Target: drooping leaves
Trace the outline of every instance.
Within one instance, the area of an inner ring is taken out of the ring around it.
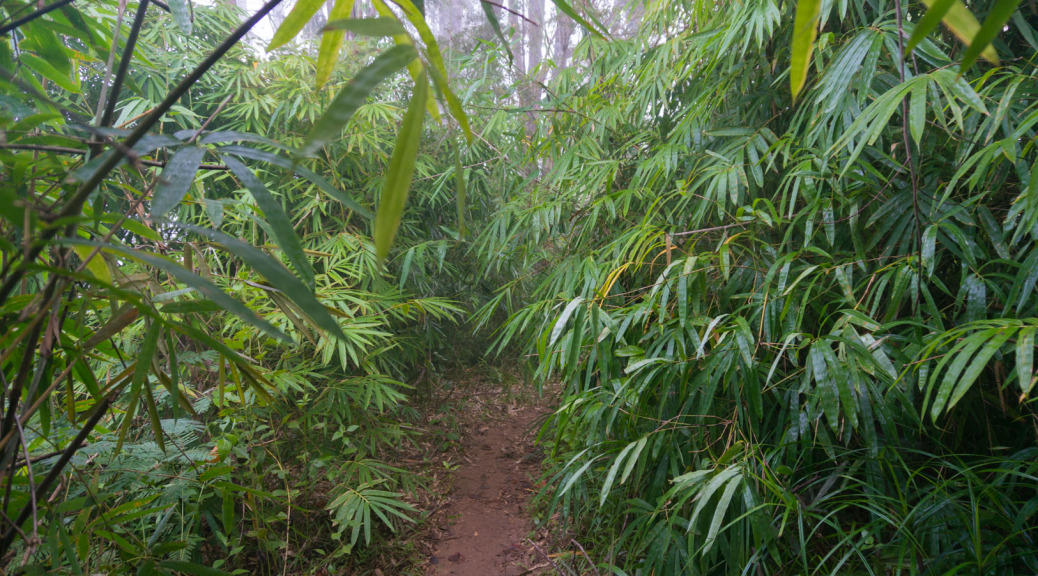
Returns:
[[[151,212],[152,218],[160,218],[179,204],[194,182],[197,170],[205,153],[205,149],[198,146],[186,146],[177,150],[161,172],[158,183],[155,188],[151,205]]]
[[[408,108],[405,114],[387,170],[386,181],[379,203],[374,225],[374,240],[377,257],[382,260],[387,256],[398,228],[405,208],[414,170],[422,128],[428,89],[428,78],[423,74],[416,83]]]
[[[310,156],[326,144],[341,134],[342,130],[353,114],[364,102],[373,89],[384,80],[406,66],[418,56],[413,46],[397,45],[386,50],[377,56],[374,61],[358,73],[339,93],[322,116],[314,125],[305,143],[297,153],[301,156]]]

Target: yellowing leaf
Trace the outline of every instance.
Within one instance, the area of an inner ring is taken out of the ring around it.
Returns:
[[[100,252],[88,261],[87,260],[93,251],[93,247],[77,245],[72,247],[75,252],[83,261],[87,261],[86,269],[97,279],[108,284],[113,284],[113,280],[108,266]]]
[[[942,19],[946,27],[963,42],[969,45],[980,30],[981,25],[961,0],[954,0]],[[984,58],[993,63],[998,63],[997,52],[988,44],[981,53]],[[923,0],[926,5],[931,8],[936,4],[937,0]]]
[[[817,35],[817,26],[821,5],[821,0],[800,0],[797,5],[791,51],[792,50],[790,74],[791,90],[794,102],[801,91],[806,81],[807,71],[810,64],[814,41]]]

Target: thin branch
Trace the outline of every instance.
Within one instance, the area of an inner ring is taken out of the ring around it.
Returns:
[[[579,542],[574,539],[571,539],[571,543],[578,547],[585,558],[591,566],[597,576],[600,576],[600,573],[595,564],[591,560],[583,547]]]
[[[60,457],[44,479],[36,488],[35,497],[39,499],[43,498],[50,487],[60,474],[71,458],[84,442],[105,414],[115,396],[115,393],[109,395],[98,403],[93,413],[70,444],[65,449]],[[5,555],[14,541],[15,531],[7,531],[0,540],[0,555]],[[24,507],[14,523],[16,527],[21,526],[28,518],[32,512],[28,507]]]
[[[679,237],[715,231],[725,230],[740,227],[744,227],[750,224],[750,222],[745,222],[741,223],[737,223],[726,225],[699,229],[669,234],[673,237]]]
[[[140,0],[138,8],[120,61],[100,123],[101,128],[110,125],[123,83],[128,72],[129,66],[132,60],[138,36],[144,21],[149,0]]]
[[[481,3],[489,4],[489,5],[500,8],[520,18],[526,22],[538,27],[540,26],[538,23],[526,17],[522,14],[503,5],[499,3],[488,0],[480,0]]]
[[[27,471],[27,477],[29,488],[33,522],[32,526],[33,534],[32,544],[30,546],[34,545],[39,539],[38,532],[38,506],[35,483],[31,460],[25,438],[24,430],[18,419],[15,419],[19,433],[20,439],[20,443],[23,449],[25,460],[25,464]]]
[[[909,103],[907,96],[902,99],[902,132],[907,164],[909,168],[912,190],[912,197],[915,239],[917,252],[917,279],[915,283],[914,298],[914,309],[918,312],[920,304],[921,288],[923,275],[921,219],[919,205],[919,193],[917,179],[909,134]],[[899,61],[899,78],[901,83],[905,83],[905,60],[904,37],[901,0],[895,0],[896,20],[898,32]]]
[[[80,149],[67,147],[43,145],[23,144],[12,144],[0,143],[0,149],[36,151],[52,152],[61,154],[78,155],[86,155],[89,151]],[[208,164],[202,163],[199,167],[204,170],[225,171],[229,169],[225,164]],[[137,159],[141,165],[152,167],[165,167],[166,162],[153,160]]]
[[[122,142],[116,153],[107,158],[91,177],[78,188],[58,215],[58,221],[65,220],[79,215],[88,196],[106,179],[109,174],[126,156],[126,152],[139,142],[202,76],[206,73],[262,19],[283,0],[270,0],[220,44],[214,51],[177,85],[143,122],[136,127]],[[59,223],[49,225],[40,232],[35,243],[24,259],[24,263],[11,270],[17,260],[13,258],[7,262],[4,270],[0,270],[0,277],[6,277],[0,288],[0,304],[5,302],[26,273],[25,265],[40,255],[49,241],[59,233],[64,226]]]
[[[544,552],[532,539],[528,538],[526,539],[551,565],[557,572],[563,576],[566,576],[565,572],[563,572],[559,566],[551,559],[549,555]]]
[[[11,31],[48,13],[71,3],[74,0],[59,0],[51,4],[23,17],[3,26],[0,26],[0,36],[5,36]]]

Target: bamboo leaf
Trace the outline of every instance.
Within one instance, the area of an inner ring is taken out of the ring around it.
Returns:
[[[147,377],[151,370],[151,363],[154,355],[161,326],[160,322],[152,322],[147,331],[138,352],[135,368],[132,376],[129,400],[120,425],[116,451],[120,451],[123,443],[134,419],[139,403],[142,387],[147,386]]]
[[[1020,0],[999,0],[993,3],[980,29],[973,37],[961,61],[960,71],[966,71],[978,57],[984,52],[986,58],[994,64],[998,63],[997,54],[991,46],[992,41],[999,35],[1020,4]]]
[[[291,11],[275,32],[271,40],[266,49],[269,52],[286,44],[294,38],[312,18],[317,11],[323,4],[325,0],[297,0]]]
[[[349,31],[359,35],[378,37],[389,37],[400,34],[406,34],[406,31],[399,21],[390,17],[379,17],[375,18],[347,19],[338,19],[329,21],[325,29],[328,30],[338,30]]]
[[[460,236],[464,237],[467,233],[465,218],[466,209],[467,193],[465,175],[460,159],[459,145],[455,142],[453,149],[453,154],[456,184],[456,203],[458,223],[458,231]]]
[[[917,146],[921,146],[921,142],[925,127],[926,111],[927,84],[925,81],[914,84],[911,93],[909,116],[909,122],[910,132]]]
[[[965,44],[970,45],[980,29],[981,25],[961,0],[954,0],[942,18],[944,25]],[[992,47],[986,46],[981,53],[983,57],[993,63],[998,63],[997,53]],[[932,8],[938,0],[922,0],[928,7]]]
[[[821,0],[798,0],[796,11],[791,49],[791,65],[790,72],[791,92],[795,102],[806,81],[807,74],[810,64],[814,41],[817,35],[818,22],[821,6]]]
[[[742,484],[742,480],[740,476],[734,476],[728,482],[715,508],[714,512],[703,547],[703,554],[709,552],[715,542],[724,518],[727,512],[735,492]]]
[[[491,4],[485,0],[480,0],[480,4],[487,20],[490,24],[495,35],[500,41],[508,56],[510,63],[515,59],[510,48],[509,43],[503,34],[499,21]]]
[[[929,7],[923,16],[915,26],[906,46],[905,53],[906,56],[912,52],[915,47],[933,31],[942,20],[955,3],[961,0],[934,0],[928,3]]]
[[[185,35],[191,35],[192,31],[192,19],[191,8],[188,4],[190,0],[170,0],[168,4],[174,19],[181,32]]]
[[[291,341],[288,337],[268,322],[222,291],[217,286],[180,266],[162,257],[142,251],[134,250],[122,246],[109,244],[103,245],[102,249],[128,257],[159,269],[169,274],[187,286],[196,290],[204,297],[211,300],[223,309],[234,314],[249,324],[260,329],[272,337],[280,340]],[[100,244],[83,240],[68,239],[63,242],[73,245],[95,246]]]
[[[551,0],[560,11],[568,16],[581,25],[584,29],[598,37],[604,39],[610,35],[602,26],[595,26],[590,23],[565,0]]]
[[[288,271],[283,265],[253,246],[217,231],[190,225],[181,225],[184,229],[203,236],[223,247],[230,253],[238,257],[270,282],[281,292],[299,306],[301,310],[319,326],[337,338],[346,338],[338,324],[314,295],[299,279]]]
[[[151,218],[158,218],[164,215],[179,204],[193,184],[196,174],[206,150],[197,146],[186,146],[177,150],[161,172],[159,181],[155,189],[151,206]]]
[[[322,36],[315,71],[315,84],[317,89],[323,87],[330,77],[338,58],[346,33],[340,29],[329,29],[329,27],[340,19],[345,18],[352,12],[355,0],[336,0],[329,15],[329,25]]]
[[[365,103],[367,97],[378,84],[403,68],[417,57],[417,52],[412,45],[396,45],[379,54],[372,63],[359,72],[339,93],[313,127],[304,144],[297,154],[301,156],[310,156],[341,134],[343,128],[358,108]]]
[[[1021,389],[1022,395],[1025,399],[1029,394],[1035,382],[1033,371],[1033,359],[1035,343],[1035,328],[1029,327],[1020,331],[1017,337],[1016,360],[1018,384]]]
[[[229,168],[251,193],[265,216],[276,241],[292,263],[298,273],[312,291],[314,284],[314,274],[290,219],[282,208],[281,203],[270,194],[266,187],[247,166],[234,157],[226,156],[224,160]]]
[[[405,114],[387,172],[386,183],[381,196],[374,226],[374,240],[377,258],[383,261],[388,253],[400,223],[406,204],[415,164],[423,123],[428,87],[426,75],[422,74],[416,84],[408,109]]]
[[[548,344],[553,346],[555,343],[563,333],[570,317],[576,309],[583,301],[583,297],[577,297],[570,301],[566,306],[556,322],[551,332]]]
[[[283,156],[273,153],[242,146],[232,145],[219,148],[221,154],[232,154],[245,158],[265,162],[293,172],[299,176],[308,180],[315,185],[328,196],[339,202],[365,219],[370,220],[374,219],[374,214],[341,191],[332,186],[327,180],[311,170]]]

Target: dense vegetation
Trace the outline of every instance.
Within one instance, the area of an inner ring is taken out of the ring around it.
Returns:
[[[363,564],[363,552],[423,516],[409,496],[424,480],[394,460],[399,448],[415,440],[415,407],[443,369],[492,357],[529,358],[533,384],[561,383],[563,398],[541,433],[548,469],[540,510],[581,541],[595,567],[559,558],[558,571],[628,574],[1031,574],[1038,573],[1038,424],[1033,397],[1038,276],[1038,4],[1032,1],[927,2],[767,0],[556,3],[547,17],[543,0],[483,4],[477,19],[458,17],[453,2],[300,1],[288,12],[274,0],[249,15],[232,4],[7,1],[0,4],[0,249],[0,471],[0,570],[29,573],[335,573]],[[246,34],[269,13],[282,20],[268,42]],[[467,31],[438,44],[435,36],[464,20]]]

